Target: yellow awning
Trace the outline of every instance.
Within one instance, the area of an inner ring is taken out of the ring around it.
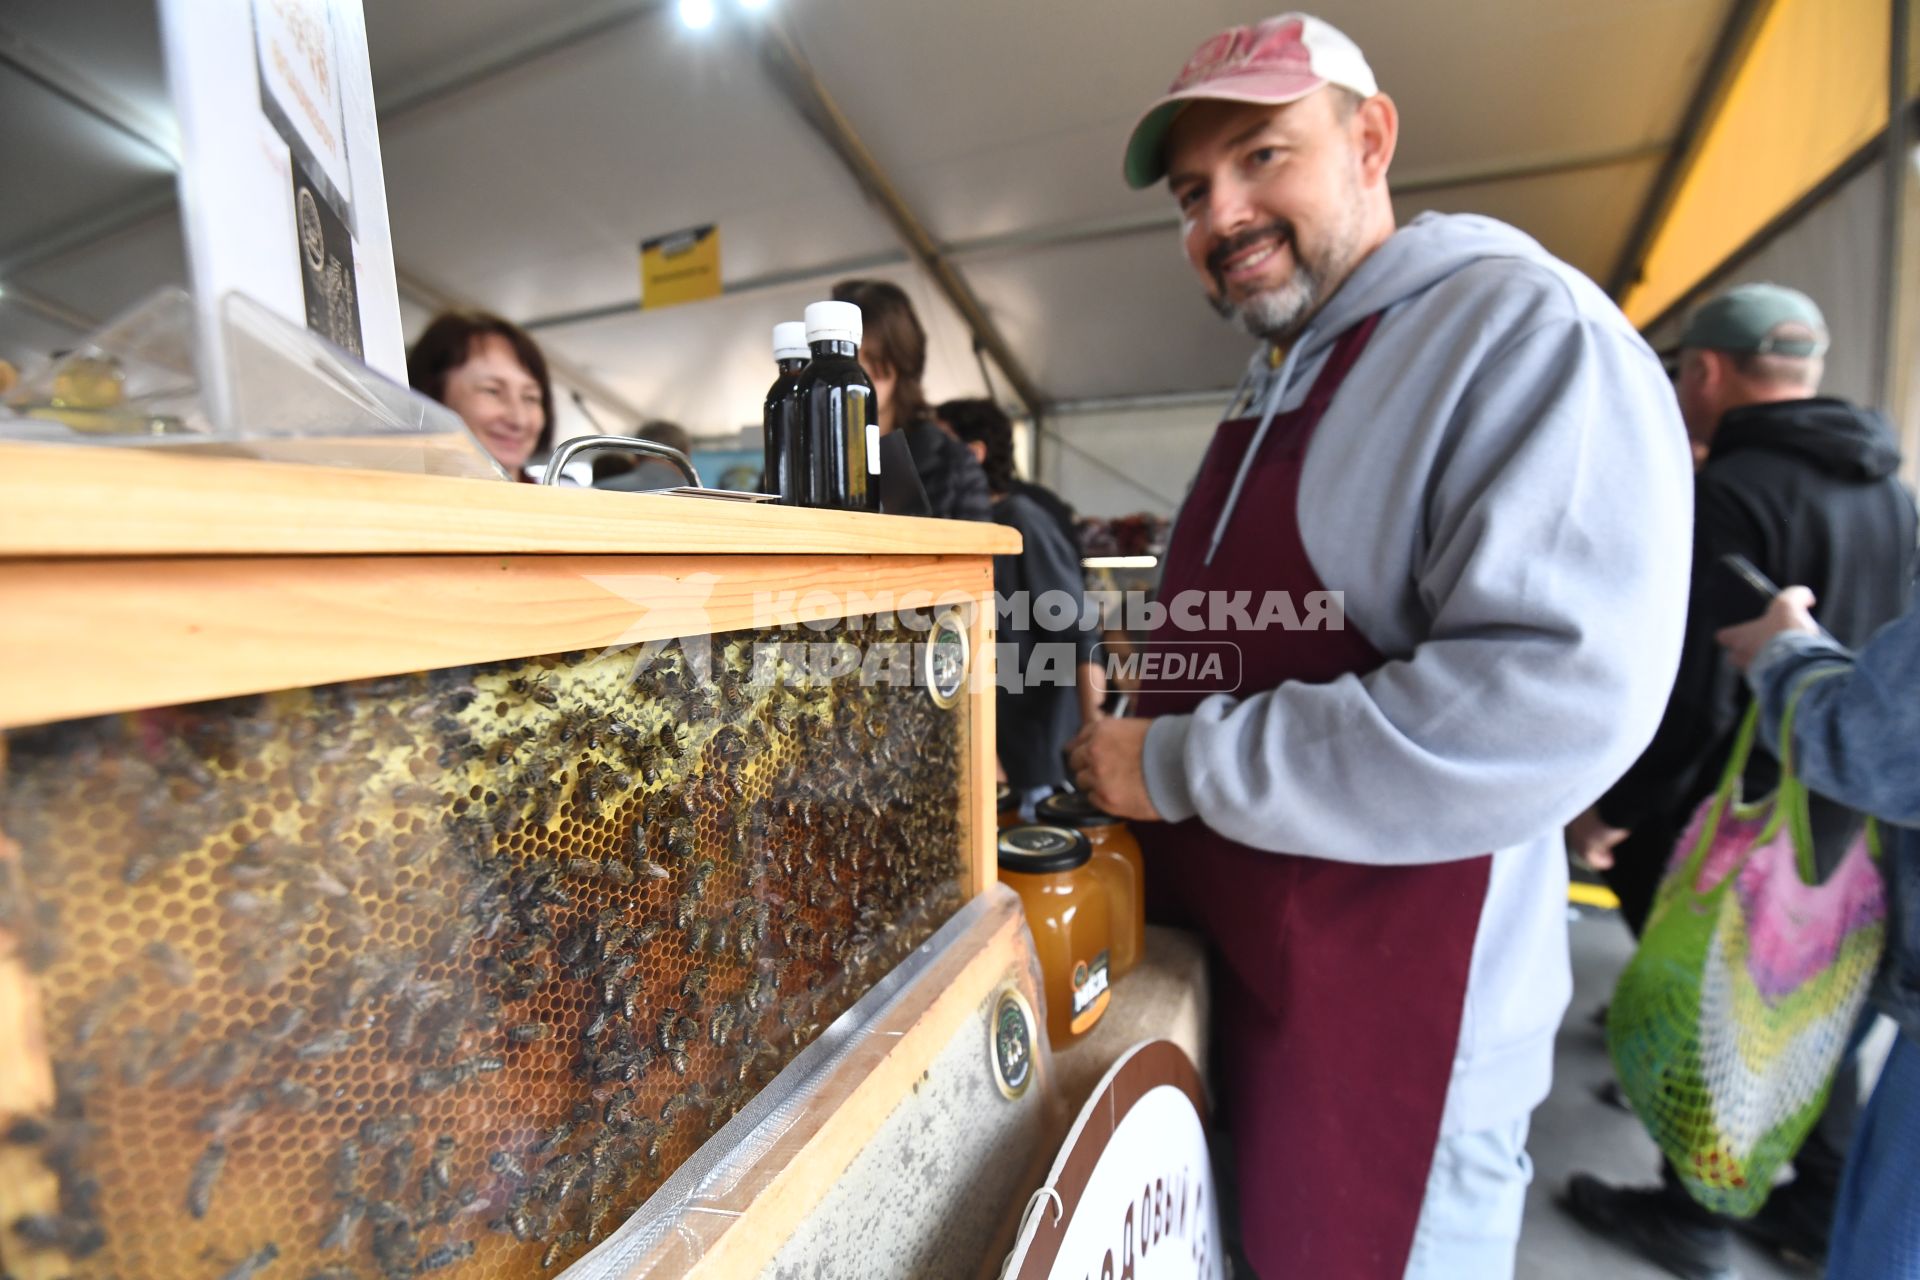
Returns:
[[[1655,233],[1638,282],[1627,290],[1622,307],[1638,327],[1651,323],[1759,231],[1817,185],[1886,126],[1890,20],[1887,0],[1773,0],[1713,117],[1707,122],[1700,146],[1665,220]]]

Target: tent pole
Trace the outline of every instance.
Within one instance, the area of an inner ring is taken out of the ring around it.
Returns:
[[[1902,429],[1910,427],[1903,392],[1908,380],[1899,357],[1899,340],[1904,321],[1911,321],[1912,300],[1903,298],[1903,246],[1910,203],[1907,155],[1911,146],[1907,48],[1910,28],[1909,0],[1889,0],[1890,35],[1888,67],[1888,123],[1884,141],[1882,227],[1883,268],[1880,274],[1879,331],[1876,345],[1874,386],[1883,405]]]
[[[1628,290],[1637,282],[1648,255],[1673,206],[1685,177],[1692,168],[1711,122],[1757,36],[1762,19],[1775,0],[1735,0],[1683,116],[1675,139],[1635,222],[1607,284],[1607,291],[1616,303],[1623,302]]]
[[[958,311],[977,344],[997,363],[1033,421],[1036,432],[1041,431],[1045,398],[971,289],[829,95],[793,36],[776,16],[762,19],[761,60],[771,80],[839,159],[859,187],[890,222],[915,261],[926,270],[949,303]]]

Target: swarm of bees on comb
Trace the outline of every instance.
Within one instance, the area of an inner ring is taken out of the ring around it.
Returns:
[[[233,1280],[523,1276],[557,1271],[598,1243],[825,1026],[960,906],[964,722],[917,687],[855,679],[809,680],[773,655],[791,634],[767,631],[469,667],[52,725],[6,736],[0,794],[0,931],[36,990],[56,1092],[50,1113],[16,1114],[0,1099],[0,1169],[34,1168],[40,1188],[0,1189],[0,1271],[16,1274]],[[911,643],[902,628],[843,628],[807,638],[844,644]]]

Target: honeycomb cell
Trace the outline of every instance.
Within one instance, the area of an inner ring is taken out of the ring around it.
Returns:
[[[59,945],[35,950],[61,1118],[39,1154],[104,1240],[63,1269],[79,1277],[219,1275],[273,1242],[281,1274],[415,1275],[428,1260],[453,1259],[436,1277],[549,1275],[605,1237],[695,1148],[959,904],[964,724],[910,686],[807,683],[771,649],[796,637],[770,631],[654,651],[610,650],[401,676],[12,732],[0,785],[0,828],[19,843],[27,893]],[[910,644],[910,631],[838,627],[804,639]],[[20,1239],[0,1228],[0,1270],[11,1270]]]

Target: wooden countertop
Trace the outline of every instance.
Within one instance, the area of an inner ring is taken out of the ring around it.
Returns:
[[[1205,1080],[1208,1066],[1210,994],[1205,943],[1197,934],[1149,924],[1145,931],[1145,951],[1137,967],[1114,984],[1109,1009],[1088,1033],[1073,1044],[1054,1050],[1054,1067],[1064,1099],[1074,1113],[1084,1105],[1108,1070],[1128,1048],[1143,1041],[1169,1039],[1187,1053]]]
[[[213,555],[535,554],[976,556],[1019,551],[1019,533],[998,524],[895,517],[638,493],[624,493],[177,454],[156,448],[0,443],[0,558]]]

